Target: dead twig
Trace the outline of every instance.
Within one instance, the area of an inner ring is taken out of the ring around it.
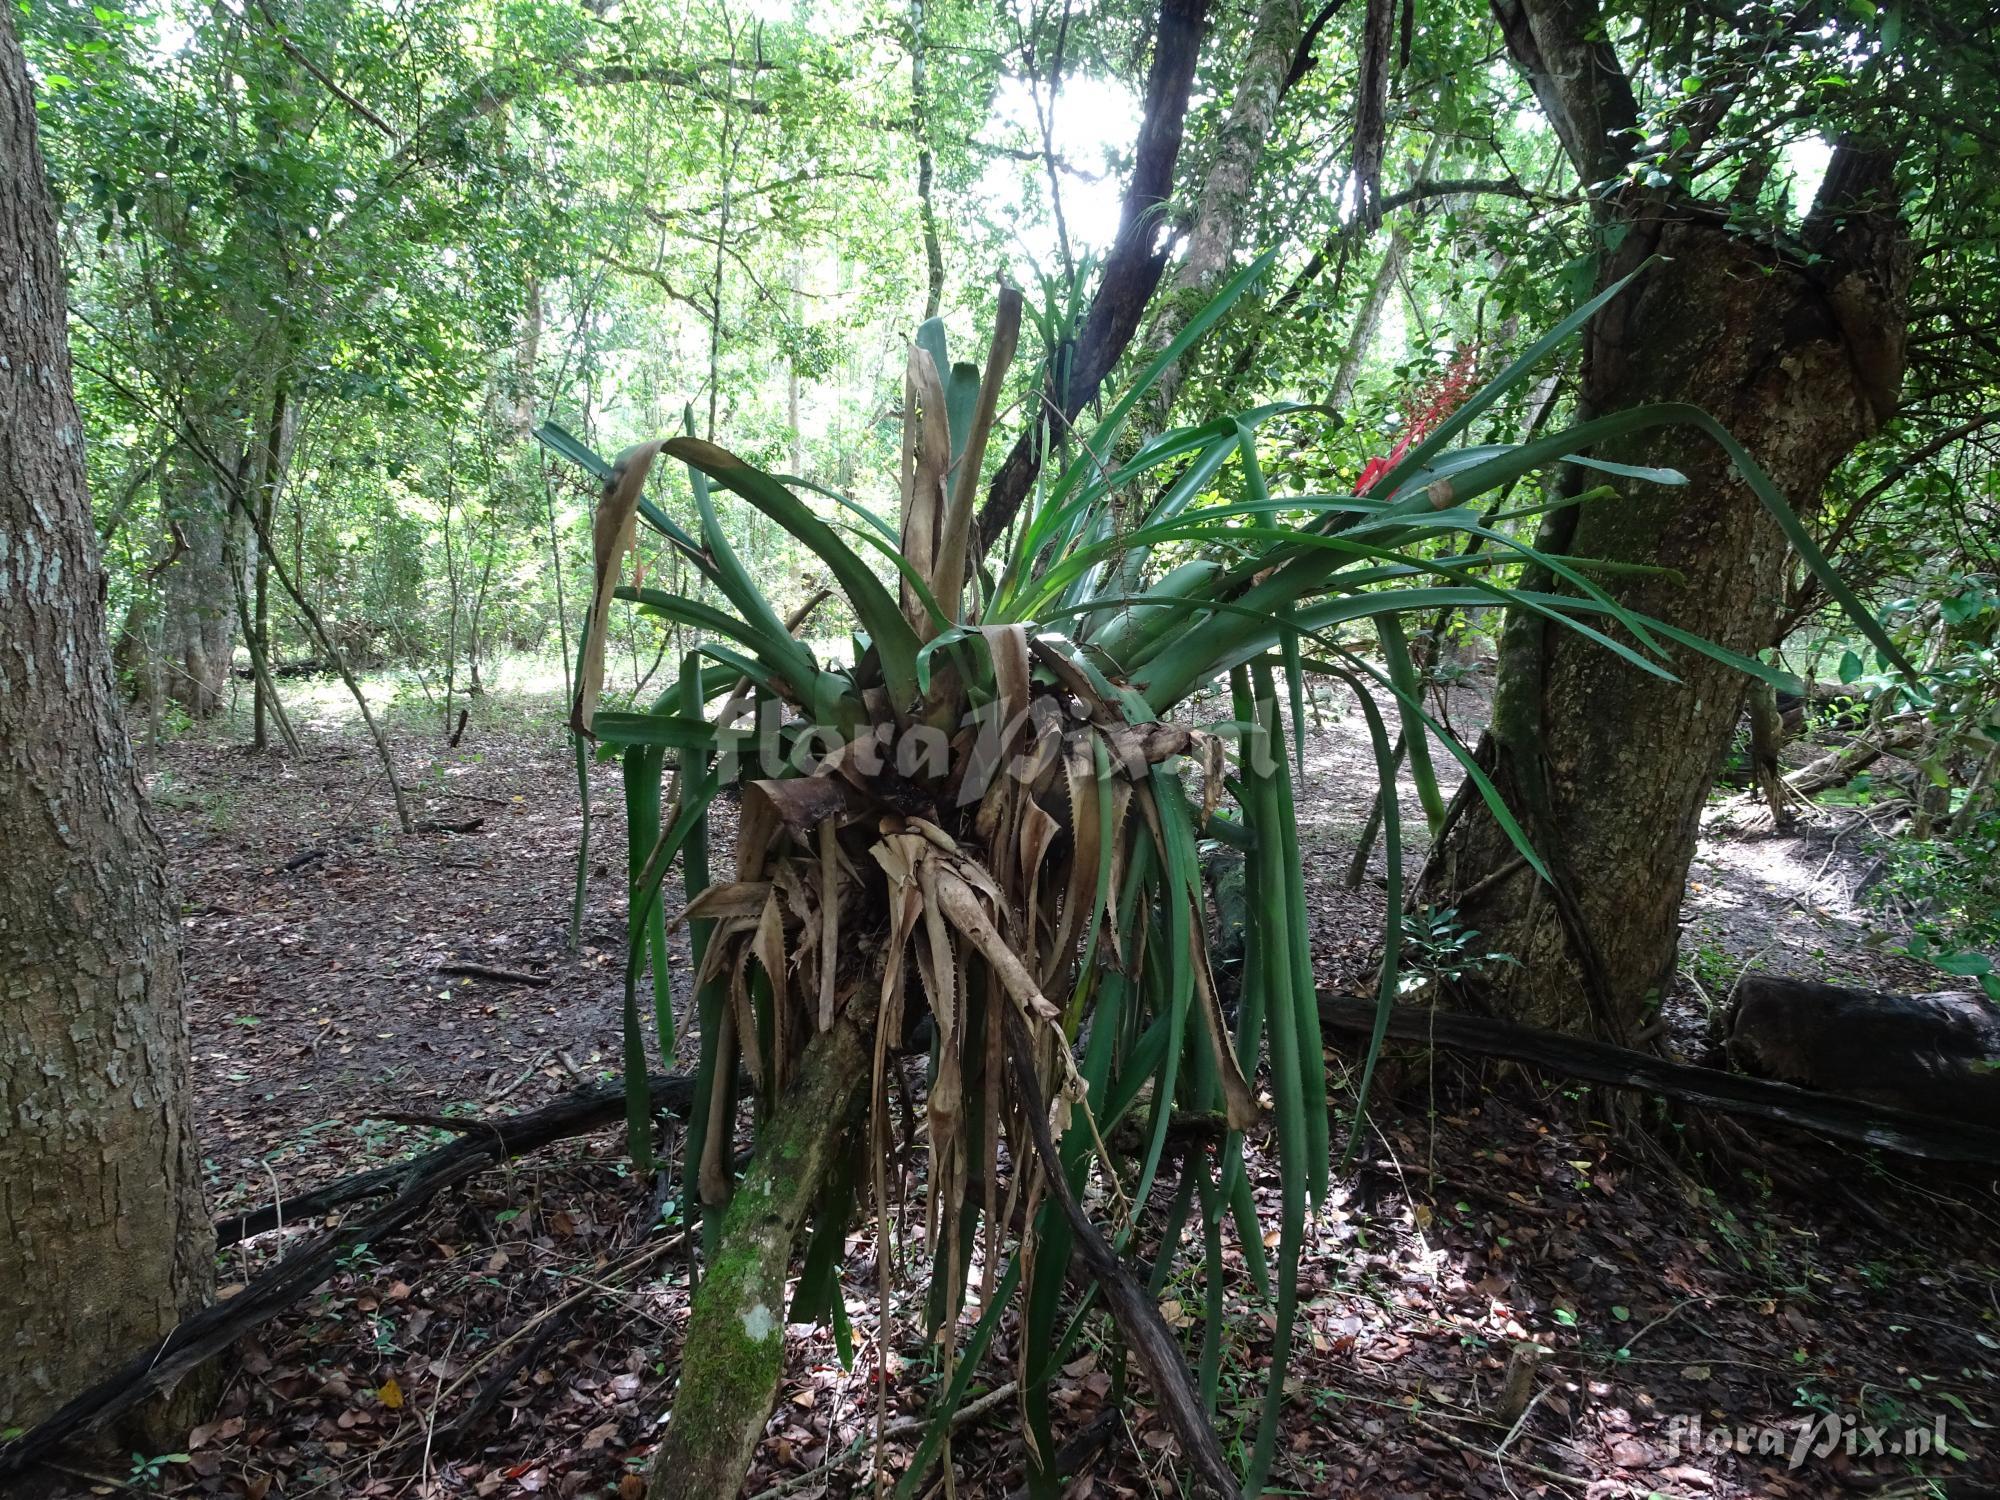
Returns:
[[[497,983],[513,984],[539,988],[546,987],[552,983],[550,976],[507,969],[471,961],[451,961],[437,966],[434,972],[440,976],[472,978]]]
[[[422,833],[458,835],[470,834],[477,831],[483,826],[484,820],[483,816],[454,823],[448,823],[428,819],[417,822],[413,828],[413,832]]]

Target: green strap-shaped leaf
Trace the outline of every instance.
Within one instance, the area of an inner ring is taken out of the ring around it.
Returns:
[[[918,696],[915,672],[916,638],[895,599],[860,558],[832,529],[785,487],[723,449],[695,438],[678,438],[665,445],[669,453],[737,493],[799,540],[834,573],[855,615],[867,631],[881,662],[885,682],[898,709],[908,707]]]

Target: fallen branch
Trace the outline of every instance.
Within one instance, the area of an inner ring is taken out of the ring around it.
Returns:
[[[1906,728],[1872,743],[1865,740],[1857,740],[1841,750],[1832,752],[1783,778],[1789,790],[1808,797],[1846,784],[1887,754],[1895,754],[1913,747],[1920,738],[1916,729]]]
[[[520,1373],[543,1352],[557,1336],[566,1333],[573,1319],[573,1309],[566,1308],[561,1314],[541,1324],[481,1387],[470,1404],[443,1427],[435,1429],[431,1435],[437,1450],[447,1455],[464,1452],[473,1446],[480,1428],[492,1413]]]
[[[1101,1411],[1058,1448],[1049,1472],[1057,1476],[1082,1477],[1082,1471],[1113,1438],[1123,1428],[1123,1412],[1116,1406]],[[1008,1500],[1028,1500],[1031,1488],[1025,1482],[1008,1492]]]
[[[480,1164],[525,1154],[565,1138],[587,1133],[624,1119],[625,1101],[623,1083],[615,1081],[575,1089],[547,1106],[496,1119],[450,1118],[449,1127],[467,1134],[424,1155],[356,1174],[246,1213],[221,1216],[214,1222],[218,1250],[290,1222],[298,1223],[355,1202],[398,1194],[410,1184],[455,1171],[462,1157],[477,1158]],[[648,1086],[655,1111],[684,1117],[693,1092],[691,1074],[651,1075]]]
[[[507,799],[466,792],[439,789],[429,795],[450,799],[478,802],[489,805],[504,807],[510,805]]]
[[[484,1129],[484,1122],[477,1117],[449,1116],[426,1112],[392,1110],[368,1111],[364,1118],[368,1120],[414,1126],[445,1131],[457,1135],[477,1133]]]
[[[88,1433],[163,1391],[322,1283],[353,1246],[380,1243],[415,1219],[437,1194],[514,1155],[621,1120],[625,1111],[622,1085],[576,1092],[542,1109],[501,1121],[412,1161],[371,1172],[238,1218],[234,1236],[218,1225],[223,1245],[317,1210],[311,1205],[394,1193],[390,1202],[319,1236],[287,1256],[227,1300],[204,1308],[182,1321],[164,1337],[15,1441],[0,1446],[0,1479],[22,1472],[67,1440]],[[677,1073],[650,1079],[654,1108],[685,1116],[693,1098],[693,1079]]]
[[[1674,1062],[1642,1052],[1483,1017],[1412,1007],[1391,1009],[1386,1034],[1391,1038],[1535,1065],[1563,1075],[1607,1085],[1661,1093],[1706,1109],[1782,1122],[1811,1132],[1932,1160],[2000,1164],[2000,1131],[1722,1071]],[[1371,1034],[1377,1017],[1374,1002],[1321,993],[1318,1010],[1324,1028]]]
[[[470,961],[453,961],[439,965],[434,972],[441,976],[466,977],[498,983],[515,984],[538,988],[548,986],[552,981],[549,976],[507,969]]]
[[[816,1466],[758,1492],[751,1500],[775,1500],[814,1485],[824,1486],[831,1475],[868,1449],[877,1440],[875,1432],[863,1430],[845,1449]],[[1017,1399],[1019,1388],[1017,1381],[1006,1381],[951,1413],[948,1426],[954,1432]],[[879,1435],[881,1442],[897,1441],[924,1433],[933,1419],[927,1414],[900,1419],[884,1427]]]

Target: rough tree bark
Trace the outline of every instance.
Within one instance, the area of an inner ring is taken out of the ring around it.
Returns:
[[[8,419],[0,425],[0,849],[0,1126],[0,1394],[0,1430],[28,1425],[204,1302],[212,1279],[212,1232],[201,1200],[199,1164],[189,1118],[176,905],[165,885],[161,844],[144,817],[136,769],[117,709],[102,610],[104,582],[89,505],[66,340],[66,295],[25,66],[9,17],[0,15],[0,377]]]
[[[220,712],[227,694],[236,636],[231,560],[242,555],[243,523],[233,515],[214,477],[178,453],[170,474],[172,511],[188,544],[186,552],[161,579],[163,602],[161,644],[163,687],[168,698],[182,706],[194,719],[206,719]]]
[[[241,523],[230,516],[213,478],[178,449],[160,468],[161,513],[166,534],[122,624],[113,659],[136,707],[150,715],[166,700],[179,705],[192,719],[208,719],[220,712],[227,696],[237,634],[231,560],[240,555]]]
[[[1674,652],[1675,687],[1638,673],[1570,633],[1516,615],[1504,633],[1493,725],[1479,751],[1557,877],[1546,885],[1524,868],[1480,800],[1462,791],[1416,899],[1457,913],[1486,946],[1520,960],[1492,976],[1480,997],[1500,1014],[1553,1029],[1629,1040],[1670,979],[1678,940],[1677,916],[1703,803],[1724,758],[1743,696],[1743,678],[1688,651]],[[1617,251],[1604,257],[1605,284],[1657,254],[1664,257],[1592,324],[1585,346],[1581,414],[1590,417],[1656,401],[1690,402],[1706,409],[1746,445],[1795,508],[1811,510],[1832,468],[1893,412],[1902,365],[1909,261],[1886,148],[1842,142],[1802,236],[1818,260],[1728,230],[1721,210],[1629,190],[1603,203],[1599,217]],[[1787,550],[1777,528],[1713,443],[1683,428],[1604,447],[1600,456],[1682,469],[1686,488],[1623,484],[1624,499],[1558,512],[1542,538],[1553,551],[1668,567],[1679,577],[1623,580],[1610,591],[1624,603],[1748,654],[1770,645],[1783,601]],[[1498,9],[1516,62],[1526,71],[1584,184],[1615,176],[1636,110],[1588,0],[1502,0]]]

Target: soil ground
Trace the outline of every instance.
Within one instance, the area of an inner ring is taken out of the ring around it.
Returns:
[[[1293,1363],[1277,1482],[1286,1493],[1394,1497],[1921,1495],[2000,1494],[2000,1274],[1994,1174],[1944,1170],[1761,1127],[1727,1141],[1674,1126],[1639,1144],[1596,1123],[1599,1101],[1557,1078],[1483,1075],[1441,1056],[1377,1109],[1378,1126],[1309,1228],[1302,1297],[1309,1323]],[[592,768],[592,845],[580,944],[566,945],[580,811],[574,771],[545,678],[480,699],[458,748],[409,704],[390,714],[399,768],[427,819],[469,830],[399,837],[381,771],[328,690],[303,703],[304,754],[253,758],[226,726],[154,750],[151,793],[182,894],[198,1109],[213,1209],[238,1210],[437,1145],[447,1133],[384,1113],[489,1117],[531,1107],[618,1067],[623,868],[616,767]],[[617,1131],[521,1159],[439,1199],[411,1232],[357,1252],[322,1287],[231,1353],[218,1406],[166,1461],[74,1478],[77,1491],[239,1496],[632,1496],[669,1404],[687,1307],[687,1265],[655,1234],[662,1194],[630,1173]],[[1857,890],[1872,863],[1858,813],[1814,813],[1783,836],[1711,828],[1690,884],[1676,1042],[1697,1050],[1712,1007],[1746,964],[1922,990],[1935,975],[1886,954]],[[850,1375],[825,1329],[790,1328],[784,1387],[747,1494],[812,1496],[869,1492],[878,1316],[870,1269],[846,1288],[857,1351]],[[1360,717],[1333,697],[1317,705],[1299,797],[1321,982],[1347,986],[1366,976],[1384,911],[1380,887],[1342,878],[1375,783]],[[1113,1349],[1091,1336],[1065,1368],[1056,1401],[1060,1434],[1113,1410],[1112,1437],[1069,1493],[1149,1497],[1183,1493],[1176,1447],[1137,1388],[1120,1404]],[[1228,1284],[1220,1431],[1228,1444],[1248,1442],[1268,1375],[1271,1316],[1242,1276]],[[1007,1495],[1024,1472],[1019,1420],[1005,1393],[959,1429],[952,1451],[959,1495]],[[906,1465],[938,1362],[903,1308],[889,1333],[889,1474]],[[222,1281],[240,1285],[325,1220],[262,1235],[224,1252]],[[1169,1321],[1200,1343],[1199,1237],[1162,1290]],[[540,976],[539,987],[438,975],[454,959]],[[1009,1318],[976,1390],[1010,1381],[1017,1353]],[[1452,705],[1468,737],[1481,721],[1477,693]],[[1252,1142],[1253,1171],[1275,1201],[1275,1173]],[[1942,1432],[1947,1452],[1911,1452]],[[921,1223],[903,1226],[913,1264]]]

